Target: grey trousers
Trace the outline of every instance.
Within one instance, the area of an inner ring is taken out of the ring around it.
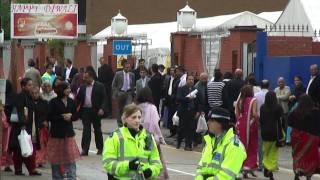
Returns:
[[[124,107],[129,104],[131,104],[133,100],[132,93],[130,92],[125,92],[119,91],[121,92],[118,92],[117,100],[118,106],[118,114],[117,119],[118,127],[121,127],[123,125],[121,117],[123,112]]]

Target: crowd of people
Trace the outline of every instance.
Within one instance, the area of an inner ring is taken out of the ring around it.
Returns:
[[[76,179],[76,161],[82,156],[88,156],[91,138],[91,125],[93,125],[97,154],[103,156],[104,167],[108,174],[109,179],[152,178],[161,177],[168,180],[168,174],[164,157],[160,145],[166,143],[165,138],[177,138],[176,148],[180,149],[184,140],[184,151],[191,151],[204,140],[206,145],[198,167],[196,179],[200,180],[215,177],[223,179],[236,179],[240,171],[245,179],[250,175],[256,177],[255,170],[263,170],[266,178],[274,179],[273,172],[278,169],[278,149],[283,146],[292,144],[294,179],[305,176],[309,179],[320,170],[320,160],[318,148],[320,144],[320,125],[318,121],[320,114],[320,78],[318,65],[310,65],[311,77],[308,86],[304,88],[301,76],[294,76],[294,89],[287,86],[284,78],[279,76],[278,87],[271,91],[268,79],[257,82],[253,73],[243,80],[242,69],[224,73],[217,69],[212,79],[208,80],[208,74],[204,72],[197,76],[188,72],[181,66],[170,67],[166,71],[163,65],[153,64],[149,69],[145,65],[145,60],[140,58],[137,69],[131,70],[131,64],[125,59],[122,63],[123,68],[115,73],[104,58],[100,58],[100,66],[97,74],[92,66],[78,69],[74,67],[70,59],[65,59],[65,67],[59,66],[54,58],[50,58],[46,65],[46,70],[42,75],[31,58],[28,62],[29,67],[20,81],[21,92],[15,94],[8,79],[6,83],[6,104],[1,108],[2,128],[2,148],[1,165],[5,167],[5,171],[12,171],[10,167],[13,163],[15,175],[23,175],[22,164],[26,165],[30,176],[42,175],[36,169],[48,162],[52,165],[52,179]],[[112,98],[117,102],[117,123],[119,128],[103,143],[101,119],[112,116]],[[23,128],[31,135],[34,150],[32,156],[22,157],[18,136]],[[74,138],[73,121],[82,120],[83,128],[80,152]],[[198,119],[205,117],[208,129],[206,132],[197,132]],[[160,126],[170,129],[169,137],[163,137]],[[179,121],[174,122],[177,116]]]

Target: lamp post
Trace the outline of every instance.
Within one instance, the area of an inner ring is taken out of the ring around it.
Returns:
[[[119,13],[111,19],[111,31],[112,35],[123,36],[125,36],[127,34],[127,30],[128,22],[127,18],[121,15],[120,10],[119,9]]]
[[[177,14],[177,30],[180,31],[189,31],[195,28],[196,27],[196,23],[197,13],[194,9],[190,8],[190,7],[187,2],[186,6],[178,11]]]

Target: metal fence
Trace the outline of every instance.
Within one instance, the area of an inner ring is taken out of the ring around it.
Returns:
[[[266,25],[264,31],[271,35],[290,35],[295,34],[293,35],[307,36],[320,37],[320,30],[314,30],[307,25],[303,25],[299,24],[295,25],[296,24],[289,25],[283,24],[280,24],[276,25]]]

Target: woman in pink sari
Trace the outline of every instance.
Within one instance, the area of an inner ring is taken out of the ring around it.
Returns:
[[[2,133],[0,141],[1,142],[0,144],[2,147],[2,151],[0,155],[0,167],[3,166],[6,168],[3,170],[11,172],[12,171],[10,167],[13,163],[11,154],[10,153],[8,148],[10,132],[11,128],[8,122],[8,119],[7,119],[2,105],[0,105],[0,121],[2,129],[0,129],[2,131],[0,134]]]
[[[248,173],[255,177],[254,170],[257,169],[257,164],[258,142],[258,119],[256,99],[254,98],[253,89],[251,85],[245,85],[241,90],[241,94],[236,106],[236,114],[237,122],[236,126],[240,140],[244,145],[246,149],[247,153],[247,158],[243,165],[243,169],[242,171],[244,178],[248,178]]]

